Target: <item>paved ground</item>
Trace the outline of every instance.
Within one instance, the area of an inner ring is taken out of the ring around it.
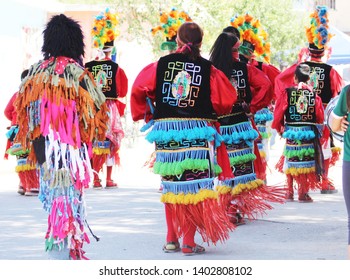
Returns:
[[[325,195],[317,192],[311,193],[314,203],[306,204],[291,202],[281,205],[274,205],[274,209],[267,212],[265,216],[237,228],[225,244],[219,244],[215,247],[203,244],[207,250],[206,254],[191,257],[191,260],[345,260],[347,245],[347,217],[341,189],[341,163],[331,169],[331,175],[339,191],[337,194]],[[97,243],[91,236],[91,243],[85,246],[87,257],[93,260],[184,260],[182,253],[174,254],[164,254],[161,249],[165,238],[165,223],[162,205],[159,201],[158,178],[142,166],[152,150],[152,146],[139,139],[135,145],[128,147],[126,143],[121,153],[123,167],[114,174],[119,183],[120,188],[112,190],[87,190],[88,221],[92,229],[101,239]],[[0,163],[0,173],[2,184],[0,191],[0,260],[45,260],[49,258],[44,251],[44,233],[46,229],[46,215],[37,197],[24,197],[16,193],[18,179],[13,170],[15,165],[14,158]],[[284,177],[272,170],[284,143],[278,141],[271,151],[270,158],[270,171],[268,179],[270,184],[281,184]],[[201,240],[196,240],[201,244]]]

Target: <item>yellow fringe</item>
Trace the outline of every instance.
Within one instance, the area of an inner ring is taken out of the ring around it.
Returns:
[[[233,195],[237,195],[245,191],[250,191],[259,187],[265,184],[263,180],[259,179],[257,179],[255,180],[245,184],[239,184],[233,188],[231,194]]]
[[[340,153],[341,152],[341,148],[339,147],[331,147],[331,149],[332,153],[336,153],[334,152]]]
[[[223,186],[218,186],[217,185],[216,190],[219,194],[224,195],[230,193],[232,189],[232,187],[227,187],[229,186],[221,185]]]
[[[297,176],[301,174],[304,174],[315,173],[315,167],[307,168],[298,168],[292,167],[294,168],[287,168],[289,169],[285,170],[285,174],[289,174],[293,176]]]
[[[24,164],[26,165],[22,165],[16,166],[15,170],[17,173],[26,171],[35,170],[36,168],[36,166],[34,165],[28,164]]]
[[[110,149],[108,148],[100,148],[94,147],[93,150],[93,154],[99,155],[110,154]]]
[[[217,199],[218,197],[218,193],[213,190],[208,190],[204,189],[197,192],[199,193],[193,194],[186,194],[182,193],[178,194],[175,194],[171,192],[164,194],[161,197],[161,202],[166,203],[174,204],[178,204],[191,205],[189,204],[195,205],[207,199]]]

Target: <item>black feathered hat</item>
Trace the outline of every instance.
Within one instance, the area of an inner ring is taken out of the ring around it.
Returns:
[[[84,56],[84,47],[85,47],[83,39],[84,39],[83,33],[80,26],[78,22],[68,17],[63,14],[53,16],[47,24],[45,29],[43,32],[43,41],[42,52],[45,59],[52,57],[64,56],[78,60],[82,56]]]

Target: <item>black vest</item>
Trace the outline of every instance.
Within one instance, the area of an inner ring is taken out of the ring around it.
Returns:
[[[288,108],[285,113],[286,122],[291,123],[303,122],[316,123],[316,96],[315,92],[310,91],[306,89],[301,89],[297,90],[297,88],[287,88],[288,104]]]
[[[106,75],[106,83],[102,88],[102,90],[104,94],[107,99],[115,99],[118,97],[117,90],[116,79],[116,75],[118,68],[118,64],[110,60],[102,60],[100,61],[94,60],[85,64],[85,66],[92,74],[95,78],[95,80],[97,76],[100,71],[104,71]]]
[[[185,55],[178,53],[163,56],[159,60],[157,66],[156,95],[156,106],[154,116],[155,119],[168,118],[193,118],[216,119],[216,115],[213,109],[210,97],[210,74],[211,62],[205,59],[200,57],[194,61],[190,61]]]
[[[309,61],[307,61],[303,63],[305,63],[310,66],[311,73],[316,72],[317,74],[318,79],[318,83],[317,87],[315,91],[321,98],[322,99],[322,103],[327,104],[328,104],[332,97],[331,85],[330,80],[330,72],[332,68],[333,67],[329,65],[324,63],[320,63]]]
[[[248,78],[248,73],[247,64],[243,62],[237,61],[233,63],[233,68],[231,74],[231,82],[235,87],[237,91],[237,103],[244,103],[250,104],[250,103],[252,99],[252,94],[249,83]]]

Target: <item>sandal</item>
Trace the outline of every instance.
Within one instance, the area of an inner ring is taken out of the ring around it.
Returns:
[[[180,246],[179,242],[167,242],[163,247],[163,251],[166,253],[171,253],[178,252],[180,250]]]
[[[101,181],[99,178],[98,180],[94,180],[93,185],[93,189],[102,189]]]
[[[117,183],[116,183],[112,180],[106,180],[106,188],[109,189],[117,188],[118,187]]]
[[[196,243],[194,247],[187,245],[183,245],[182,248],[182,253],[185,255],[190,256],[188,255],[200,254],[205,252],[205,248],[197,244]]]
[[[308,203],[313,202],[313,200],[309,195],[308,193],[300,195],[299,196],[298,201],[301,203]]]

